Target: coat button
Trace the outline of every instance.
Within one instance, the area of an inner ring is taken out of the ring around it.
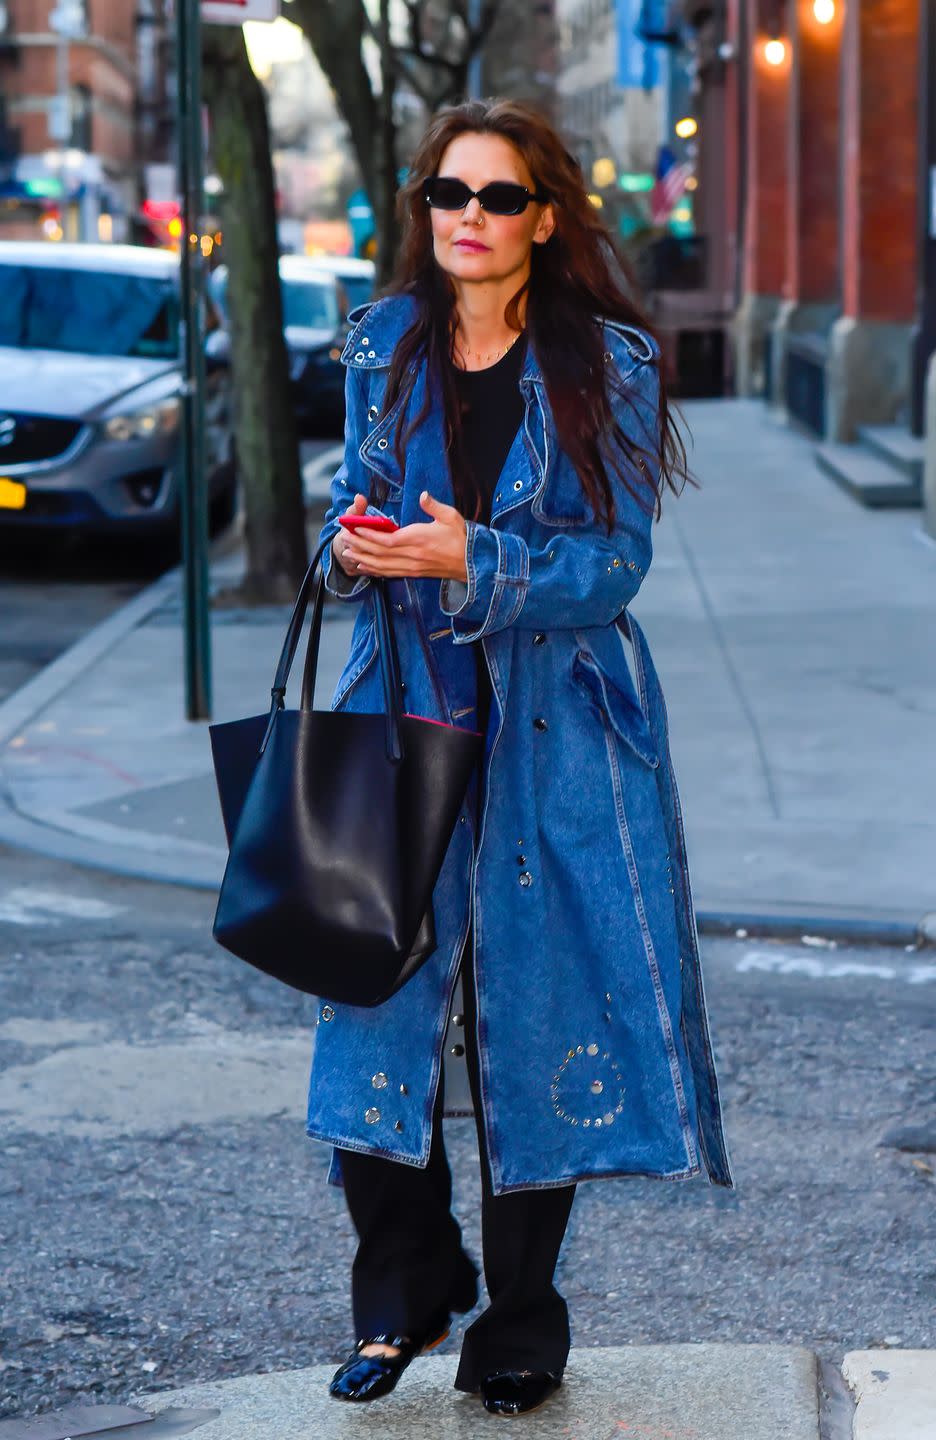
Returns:
[[[465,1053],[465,1047],[461,1044],[456,1044],[451,1047],[451,1054],[456,1057],[462,1057]]]
[[[365,1110],[364,1118],[366,1123],[370,1125],[378,1123],[380,1119],[380,1112],[377,1108],[371,1107]]]
[[[548,728],[547,721],[542,717],[536,717],[533,721],[534,729],[540,732],[545,732]]]
[[[533,878],[531,872],[523,871],[518,878],[520,884],[523,888],[527,888],[532,884]]]
[[[546,639],[546,635],[542,632],[537,632],[533,637],[532,643],[535,645],[541,645],[545,643]]]
[[[464,1026],[464,1014],[456,1014],[452,1016],[452,1024],[455,1026],[460,1028]]]

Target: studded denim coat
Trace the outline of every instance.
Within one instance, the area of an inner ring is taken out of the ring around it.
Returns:
[[[477,697],[473,642],[481,643],[493,686],[479,814],[466,802],[433,896],[438,948],[416,975],[380,1008],[320,1005],[309,1089],[307,1133],[336,1147],[329,1179],[339,1183],[341,1147],[425,1167],[456,974],[472,917],[483,1111],[494,1193],[630,1174],[681,1181],[704,1173],[712,1184],[732,1187],[706,1009],[678,794],[669,755],[665,704],[644,635],[629,608],[651,561],[651,518],[619,483],[615,532],[596,524],[572,465],[559,448],[542,374],[530,346],[520,381],[526,415],[496,484],[490,524],[467,523],[466,583],[419,578],[388,581],[408,712],[471,727]],[[390,297],[358,313],[342,359],[348,367],[345,460],[335,477],[323,537],[337,530],[337,518],[377,475],[387,490],[381,509],[403,525],[427,519],[417,500],[422,489],[452,504],[440,399],[424,364],[416,370],[408,414],[419,414],[428,384],[433,397],[428,416],[408,441],[404,477],[393,444],[407,402],[385,409],[384,394],[393,348],[415,317],[410,297]],[[333,709],[362,712],[382,709],[370,580],[334,573],[329,554],[328,589],[359,607],[347,662],[333,698]],[[633,433],[655,426],[658,400],[657,346],[644,332],[605,322],[605,359],[629,399],[615,401],[616,418]]]

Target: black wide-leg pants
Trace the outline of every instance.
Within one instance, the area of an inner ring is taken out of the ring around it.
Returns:
[[[346,1201],[360,1241],[352,1269],[352,1305],[357,1337],[379,1334],[424,1335],[432,1327],[439,1333],[450,1313],[471,1310],[477,1299],[477,1268],[463,1249],[460,1226],[451,1213],[451,1176],[442,1134],[443,1080],[440,1075],[429,1160],[426,1169],[346,1149],[340,1155]],[[575,1192],[575,1185],[492,1195],[483,1125],[476,1046],[475,993],[472,969],[473,936],[469,933],[462,960],[466,1056],[481,1156],[483,1266],[490,1304],[464,1335],[455,1388],[475,1393],[484,1375],[507,1369],[563,1372],[571,1345],[567,1305],[552,1283]]]

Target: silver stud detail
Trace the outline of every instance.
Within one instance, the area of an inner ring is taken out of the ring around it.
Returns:
[[[592,1043],[587,1046],[587,1054],[590,1056],[596,1056],[599,1052],[599,1048],[596,1043]]]
[[[378,1123],[380,1119],[380,1112],[377,1108],[370,1107],[365,1110],[364,1118],[367,1124],[372,1125]]]
[[[610,1125],[614,1123],[615,1116],[613,1112],[608,1112],[603,1117],[603,1123],[606,1125]]]
[[[389,441],[385,438],[381,438],[377,443],[378,449],[385,450],[388,446]]]
[[[361,344],[365,346],[369,344],[369,337],[361,337]]]
[[[388,1078],[386,1074],[382,1072],[377,1072],[372,1078],[372,1085],[375,1090],[380,1090],[388,1087]]]
[[[328,1022],[333,1019],[335,1012],[331,1005],[326,1004],[322,1007],[321,1016],[323,1021]]]
[[[394,1130],[401,1133],[403,1129],[403,1125],[401,1121],[397,1120],[394,1124]],[[600,1123],[599,1121],[595,1123]]]
[[[376,405],[371,405],[368,411],[368,418],[372,421],[376,420],[379,416],[379,407]]]
[[[376,354],[377,353],[373,350],[369,350],[368,353],[368,358],[375,358]]]
[[[614,567],[619,567],[621,563],[620,558],[614,558],[612,563]]]
[[[533,878],[531,872],[525,871],[518,876],[520,886],[527,889],[533,882]]]
[[[596,1095],[603,1093],[604,1086],[602,1081],[596,1080],[591,1082],[590,1088],[592,1093]]]

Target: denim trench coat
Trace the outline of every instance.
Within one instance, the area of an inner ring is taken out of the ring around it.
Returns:
[[[466,583],[423,578],[388,581],[408,713],[471,728],[476,700],[475,642],[481,642],[493,688],[479,812],[466,800],[432,898],[438,948],[412,979],[381,1007],[320,1004],[309,1088],[307,1134],[335,1146],[329,1180],[340,1184],[340,1149],[347,1148],[425,1167],[455,979],[472,917],[483,1115],[494,1193],[556,1186],[591,1178],[641,1175],[677,1181],[705,1173],[711,1183],[733,1188],[709,1032],[679,801],[669,754],[665,704],[644,635],[629,609],[651,560],[651,517],[616,483],[617,523],[612,535],[595,521],[573,466],[560,450],[541,372],[531,346],[519,381],[526,413],[495,488],[490,525],[467,522]],[[414,299],[396,295],[357,312],[342,359],[348,368],[344,462],[334,478],[323,538],[337,531],[337,518],[377,475],[386,490],[380,509],[404,525],[429,519],[418,505],[422,489],[452,504],[440,398],[424,363],[415,368],[412,398],[385,410],[383,399],[393,349],[415,317]],[[331,704],[335,710],[371,712],[383,709],[369,579],[338,573],[327,551],[327,586],[359,607],[347,662]],[[604,322],[605,358],[633,403],[613,402],[621,427],[654,434],[658,400],[658,348],[643,331]],[[403,478],[393,441],[405,414],[418,415],[428,384],[433,398],[428,416],[408,441]]]

